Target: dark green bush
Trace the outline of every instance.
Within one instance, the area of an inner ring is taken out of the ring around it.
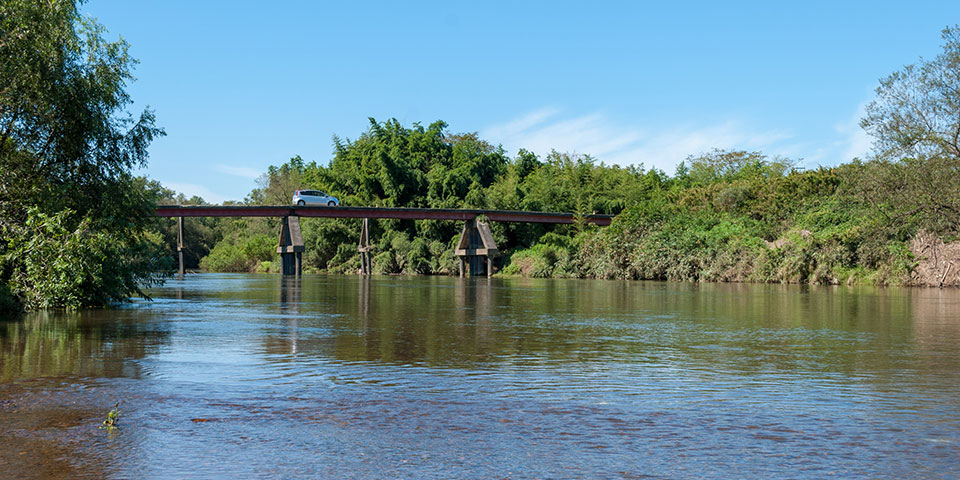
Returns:
[[[156,234],[139,234],[124,231],[116,232],[94,229],[90,218],[84,218],[76,228],[69,229],[67,225],[74,212],[65,210],[53,215],[48,215],[32,208],[24,226],[9,229],[5,234],[10,240],[10,248],[2,259],[12,273],[9,285],[10,291],[28,309],[61,308],[74,309],[87,306],[103,305],[124,300],[132,293],[142,293],[140,288],[157,284],[170,269],[170,263],[160,236]]]

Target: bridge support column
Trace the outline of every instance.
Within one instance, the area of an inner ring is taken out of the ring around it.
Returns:
[[[282,271],[283,275],[293,275],[298,276],[302,274],[302,252],[305,250],[302,237],[298,216],[285,216],[282,220],[277,250],[281,255]]]
[[[465,275],[468,266],[470,276],[480,276],[486,274],[489,278],[494,272],[493,258],[500,255],[488,224],[477,221],[476,218],[466,221],[454,254],[459,257],[460,268],[459,272],[461,277]]]
[[[370,244],[369,237],[369,218],[363,218],[360,238],[358,244],[358,251],[360,254],[360,262],[359,275],[364,276],[372,274],[371,252],[373,248]]]
[[[178,278],[182,280],[185,272],[184,265],[183,247],[184,243],[183,239],[184,221],[184,217],[178,217],[178,241],[177,245],[178,259]]]

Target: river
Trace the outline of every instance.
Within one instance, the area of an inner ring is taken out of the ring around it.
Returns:
[[[137,300],[114,310],[29,314],[21,319],[0,321],[0,478],[587,478],[960,478],[960,290],[949,290],[484,278],[308,276],[298,279],[266,275],[197,274],[150,291],[153,301]],[[97,429],[115,402],[121,403],[117,430]]]

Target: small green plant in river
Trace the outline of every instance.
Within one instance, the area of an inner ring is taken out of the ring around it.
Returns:
[[[102,423],[99,428],[114,432],[118,427],[120,413],[119,406],[119,402],[117,402],[112,409],[108,412],[107,417]]]

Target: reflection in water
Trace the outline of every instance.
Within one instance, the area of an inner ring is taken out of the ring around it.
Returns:
[[[140,372],[137,361],[169,340],[169,332],[166,325],[144,324],[140,316],[129,311],[90,310],[81,312],[36,312],[25,315],[18,321],[0,322],[0,382],[47,377],[71,376],[82,377],[118,377],[139,378]]]
[[[295,314],[299,314],[301,301],[301,276],[284,276],[279,279],[280,289],[279,287],[280,297],[280,309]]]
[[[216,476],[223,464],[244,477],[399,477],[408,478],[583,477],[827,477],[954,477],[960,473],[960,329],[959,291],[758,285],[479,278],[226,275],[193,275],[152,292],[157,300],[110,311],[38,315],[0,325],[0,435],[11,448],[0,449],[0,465],[15,474],[29,472],[34,464],[54,465],[44,476],[149,477]],[[123,399],[126,410],[119,439],[109,439],[94,427],[115,399]]]
[[[367,275],[361,275],[357,284],[359,285],[357,298],[358,300],[358,313],[359,329],[362,333],[368,331],[370,318],[370,277]]]
[[[141,379],[143,374],[139,361],[169,342],[170,332],[166,324],[146,321],[151,315],[127,310],[92,310],[72,313],[36,312],[25,315],[17,321],[0,322],[0,457],[0,478],[104,478],[108,476],[102,469],[111,466],[115,448],[108,439],[91,437],[108,405],[122,399],[117,396],[97,389],[97,385],[107,379]]]
[[[279,307],[282,312],[292,315],[286,321],[287,331],[286,338],[289,343],[289,354],[296,354],[298,351],[298,335],[299,319],[301,300],[301,275],[285,276],[280,277],[280,302]]]

